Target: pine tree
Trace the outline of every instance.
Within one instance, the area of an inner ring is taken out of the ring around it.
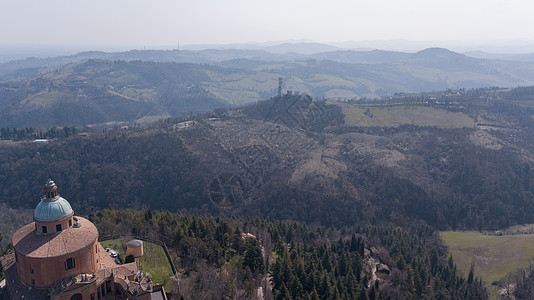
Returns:
[[[286,286],[287,285],[283,284],[282,285],[280,289],[280,292],[276,295],[275,299],[278,300],[292,300],[293,298],[290,292]]]
[[[246,238],[244,246],[244,253],[243,266],[249,267],[253,274],[258,274],[256,273],[264,274],[264,264],[262,252],[261,247],[257,239],[253,238]]]
[[[314,285],[312,292],[309,293],[309,295],[308,299],[313,300],[320,300],[318,293]]]
[[[474,271],[475,265],[474,260],[471,264],[470,270],[467,281],[468,284],[472,284],[474,279]]]

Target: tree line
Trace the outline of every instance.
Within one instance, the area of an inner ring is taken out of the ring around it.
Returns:
[[[12,128],[4,127],[0,128],[0,140],[12,140],[16,141],[36,139],[63,138],[73,136],[80,133],[81,129],[74,126],[65,126],[63,127],[54,127],[46,129],[37,129],[32,127],[18,128]]]
[[[256,299],[256,290],[261,287],[268,299],[486,299],[487,294],[479,278],[464,279],[460,277],[454,263],[434,230],[421,222],[406,224],[399,226],[388,224],[377,226],[367,224],[339,229],[307,225],[303,223],[262,218],[226,218],[214,216],[153,210],[122,210],[106,209],[91,214],[90,218],[97,226],[101,235],[132,235],[159,239],[167,243],[177,264],[180,275],[180,287],[173,290],[173,298],[193,299],[199,295],[214,299],[233,298]]]

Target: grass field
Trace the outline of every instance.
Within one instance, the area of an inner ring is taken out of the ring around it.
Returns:
[[[372,106],[364,106],[345,103],[334,103],[341,106],[342,110],[345,115],[345,123],[351,126],[374,127],[389,127],[407,124],[422,126],[430,126],[444,128],[453,128],[472,127],[474,124],[474,120],[465,114],[450,112],[446,110],[423,106],[401,105],[380,107]]]
[[[159,245],[145,241],[143,241],[144,255],[141,259],[143,270],[152,276],[152,281],[156,284],[163,284],[166,290],[170,290],[170,278],[173,274],[172,269],[166,256],[163,248]],[[115,239],[101,242],[101,244],[104,248],[108,247],[119,252],[121,260],[124,261],[126,254],[126,245],[129,240],[123,239]]]
[[[40,92],[30,96],[22,100],[20,104],[39,106],[44,108],[54,104],[63,99],[70,98],[74,97],[74,95],[68,92],[58,91],[51,91],[47,92]]]
[[[475,261],[475,275],[482,277],[483,282],[487,284],[493,281],[504,279],[508,273],[528,265],[529,258],[534,257],[534,234],[507,235],[497,236],[486,235],[478,232],[458,232],[447,231],[440,234],[444,242],[448,247],[459,270],[467,277],[471,263]]]

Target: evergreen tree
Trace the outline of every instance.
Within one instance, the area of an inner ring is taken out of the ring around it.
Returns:
[[[263,274],[264,272],[264,262],[261,247],[257,239],[253,238],[246,238],[244,245],[244,256],[243,265],[250,268],[250,269],[254,274],[258,273]]]

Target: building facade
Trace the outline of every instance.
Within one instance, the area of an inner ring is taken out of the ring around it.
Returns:
[[[33,222],[22,227],[13,234],[12,241],[14,252],[1,258],[6,276],[6,286],[10,299],[52,299],[78,300],[121,299],[166,299],[163,286],[155,286],[138,270],[135,262],[127,264],[118,264],[100,244],[98,240],[98,231],[94,224],[85,218],[74,216],[74,212],[69,202],[58,194],[57,185],[49,179],[45,186],[45,194],[41,199],[34,212]]]

